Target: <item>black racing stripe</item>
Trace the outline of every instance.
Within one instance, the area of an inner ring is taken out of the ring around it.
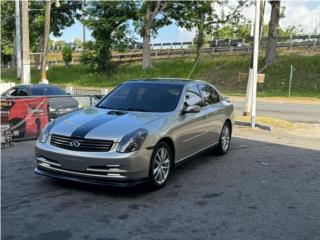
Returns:
[[[71,135],[72,138],[84,138],[90,131],[99,126],[116,118],[116,117],[104,114],[101,115],[85,123],[76,129]]]

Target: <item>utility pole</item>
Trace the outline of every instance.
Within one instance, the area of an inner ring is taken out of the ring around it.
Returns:
[[[249,116],[250,113],[251,115],[252,110],[252,106],[253,98],[252,94],[253,80],[253,74],[254,56],[254,52],[251,53],[251,58],[249,70],[247,86],[246,93],[246,97],[244,105],[243,114],[245,116]],[[259,10],[260,14],[258,29],[259,33],[259,40],[262,36],[263,28],[263,22],[265,7],[266,0],[259,0],[261,9]],[[253,46],[255,46],[256,45],[254,39],[256,27],[256,19],[251,22],[251,28],[250,35],[252,38],[253,42]]]
[[[30,68],[29,47],[29,28],[28,7],[28,1],[21,0],[21,19],[22,39],[22,64],[21,79],[21,83],[24,84],[29,84],[31,83],[30,74]]]
[[[50,27],[50,23],[51,5],[51,0],[47,0],[45,4],[45,19],[44,34],[43,45],[41,61],[41,67],[40,82],[44,84],[48,84],[49,83],[47,79],[46,71],[46,67],[47,51],[49,39]]]
[[[17,79],[21,79],[21,29],[20,22],[21,24],[20,13],[20,2],[19,0],[15,0],[15,13],[16,17],[15,21],[16,33],[16,63]]]
[[[257,87],[258,67],[259,45],[260,33],[259,25],[260,21],[260,0],[258,0],[257,2],[256,0],[255,19],[254,39],[253,62],[253,67],[252,72],[253,70],[252,77],[252,95],[251,120],[251,127],[255,129],[256,123],[256,95]]]
[[[83,33],[82,39],[82,43],[85,43],[86,39],[85,25],[82,23],[82,35]],[[85,6],[85,0],[82,0],[82,5],[81,6],[82,12],[82,16],[83,18],[83,14]]]

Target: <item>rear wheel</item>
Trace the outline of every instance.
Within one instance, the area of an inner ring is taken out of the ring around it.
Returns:
[[[160,142],[155,148],[153,152],[150,164],[149,175],[149,181],[151,185],[151,187],[158,189],[162,187],[166,184],[168,177],[171,171],[172,162],[173,158],[172,157],[172,153],[170,147],[164,142]]]
[[[227,153],[229,149],[231,138],[231,126],[229,122],[225,122],[225,123],[222,129],[219,140],[218,149],[219,154],[223,155]]]

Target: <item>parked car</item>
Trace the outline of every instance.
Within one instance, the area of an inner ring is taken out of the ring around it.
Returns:
[[[190,157],[202,151],[215,147],[219,153],[224,154],[228,152],[231,138],[233,118],[233,105],[219,93],[215,87],[206,82],[175,79],[158,79],[154,80],[134,80],[123,83],[102,99],[96,106],[63,116],[49,123],[36,142],[35,151],[37,166],[34,171],[38,174],[56,178],[98,184],[133,186],[147,180],[154,188],[163,187],[174,167]]]
[[[49,96],[48,103],[49,101],[49,106],[50,118],[54,119],[60,116],[71,112],[80,109],[81,105],[77,100],[70,96],[64,91],[58,87],[54,85],[46,84],[35,84],[31,85],[21,85],[15,86],[11,88],[2,94],[2,97],[14,97],[19,96],[17,97],[26,96]]]

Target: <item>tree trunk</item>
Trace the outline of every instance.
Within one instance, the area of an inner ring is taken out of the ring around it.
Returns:
[[[13,47],[13,51],[11,65],[11,67],[13,70],[16,66],[18,69],[17,62],[17,46],[16,48],[17,44],[16,43],[17,39],[18,38],[14,37]]]
[[[204,35],[205,21],[205,17],[204,13],[201,13],[200,22],[198,26],[198,32],[197,36],[196,51],[197,57],[201,56],[200,55],[200,52],[202,47],[204,43]]]
[[[150,34],[150,29],[146,29],[144,34],[143,41],[143,69],[145,69],[153,67],[151,60],[150,42],[151,37]]]
[[[265,65],[268,66],[272,64],[276,60],[277,40],[278,35],[278,31],[280,16],[280,1],[270,1],[270,3],[272,7],[270,20],[269,24],[269,28],[268,41],[266,50]]]
[[[45,84],[48,83],[47,77],[46,74],[46,65],[47,53],[49,37],[50,29],[50,22],[51,4],[51,0],[47,0],[45,4],[45,24],[44,29],[43,48],[41,62],[41,71],[40,82]]]
[[[142,68],[145,69],[150,68],[152,67],[151,56],[150,48],[151,32],[151,22],[150,24],[151,18],[150,5],[148,5],[146,9],[145,24],[143,34],[143,55]]]
[[[42,59],[40,54],[36,54],[35,56],[34,54],[34,58],[36,69],[40,70],[39,69],[39,65],[41,70],[41,66],[40,65],[42,60],[40,59]],[[40,36],[39,46],[37,47],[36,52],[38,53],[43,51],[43,36],[44,35]]]

